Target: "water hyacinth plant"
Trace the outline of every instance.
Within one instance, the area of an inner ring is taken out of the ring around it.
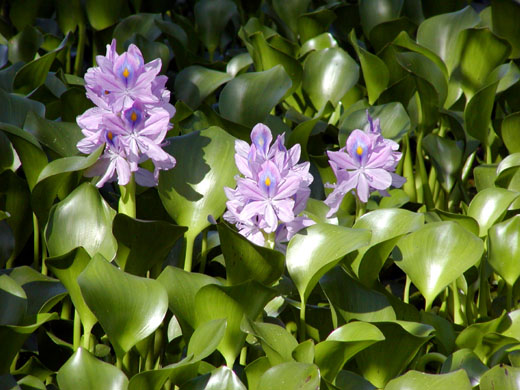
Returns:
[[[239,140],[235,141],[235,163],[243,177],[236,176],[237,187],[233,189],[228,187],[224,189],[229,200],[226,204],[227,210],[223,217],[229,222],[236,225],[240,233],[256,244],[269,247],[273,249],[276,244],[289,241],[295,233],[301,229],[314,223],[310,218],[298,215],[304,210],[310,194],[309,186],[314,179],[309,172],[309,162],[299,163],[301,149],[299,144],[287,150],[284,144],[284,134],[278,136],[275,142],[271,145],[273,139],[271,131],[266,125],[259,123],[251,131],[251,145]]]
[[[446,1],[396,0],[204,0],[170,1],[99,0],[13,1],[2,1],[0,37],[0,235],[0,390],[213,390],[394,390],[399,389],[518,390],[520,381],[520,141],[520,41],[518,31],[520,4],[510,0]]]

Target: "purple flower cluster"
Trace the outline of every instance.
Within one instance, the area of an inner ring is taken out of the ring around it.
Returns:
[[[237,187],[233,189],[227,187],[224,189],[228,198],[227,211],[224,215],[224,219],[236,225],[240,233],[256,244],[263,246],[270,246],[287,241],[299,230],[315,222],[303,216],[298,216],[304,209],[310,194],[309,186],[314,179],[309,172],[309,162],[298,163],[301,151],[300,145],[296,145],[287,150],[284,144],[284,135],[278,136],[275,142],[271,145],[273,137],[269,128],[263,124],[256,124],[251,133],[252,145],[244,141],[237,140],[235,144],[235,161],[238,168],[243,177],[236,176]]]
[[[346,146],[342,148],[337,152],[328,152],[329,162],[337,179],[337,183],[326,186],[334,189],[324,202],[331,208],[326,216],[331,216],[336,213],[345,195],[354,189],[359,200],[366,203],[371,192],[378,190],[382,196],[389,196],[386,190],[391,186],[402,187],[406,179],[394,173],[397,165],[402,155],[398,150],[399,146],[396,142],[384,138],[381,134],[379,119],[373,121],[367,111],[370,128],[366,131],[356,129],[351,133],[346,142]]]
[[[102,176],[96,185],[101,188],[106,182],[117,180],[119,185],[127,185],[133,172],[138,185],[153,186],[157,184],[159,171],[174,168],[176,160],[162,149],[162,144],[167,132],[171,128],[170,119],[175,113],[175,108],[169,103],[170,93],[165,87],[167,76],[157,76],[161,68],[161,60],[157,59],[146,64],[140,51],[133,43],[127,51],[119,56],[116,51],[116,40],[107,46],[106,56],[97,56],[96,60],[99,66],[88,69],[85,77],[87,97],[97,106],[88,110],[76,119],[85,137],[76,146],[82,153],[89,154],[101,146],[105,146],[103,156],[87,171],[86,176]],[[156,166],[153,173],[138,165],[149,159]]]

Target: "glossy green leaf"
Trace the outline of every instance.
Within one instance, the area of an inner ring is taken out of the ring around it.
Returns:
[[[180,388],[180,390],[245,390],[247,389],[230,367],[222,366],[209,373],[196,378],[183,384]]]
[[[302,302],[305,303],[312,290],[324,274],[331,269],[347,254],[369,243],[371,235],[369,231],[357,229],[353,229],[327,224],[315,224],[301,231],[292,238],[287,247],[286,263],[289,274],[298,290]]]
[[[42,33],[34,27],[30,25],[27,25],[16,35],[9,40],[8,47],[8,55],[9,61],[13,64],[19,61],[29,62],[34,59],[36,53],[43,41]]]
[[[112,234],[112,221],[116,213],[105,201],[94,186],[87,182],[78,187],[62,201],[53,206],[49,214],[49,219],[44,232],[48,250],[50,256],[58,256],[66,254],[76,247],[81,246],[92,256],[98,253],[111,260],[114,256],[118,245]]]
[[[57,380],[58,384],[62,390],[89,390],[95,388],[107,388],[113,390],[126,390],[128,386],[128,380],[124,373],[113,365],[98,359],[83,348],[79,348],[60,369],[57,374]]]
[[[116,0],[108,2],[101,0],[86,0],[85,7],[87,16],[90,23],[95,30],[102,30],[115,24],[118,20],[121,14],[124,2],[121,0]]]
[[[212,127],[208,129],[172,139],[170,145],[164,148],[177,159],[177,165],[173,170],[161,171],[158,188],[159,194],[165,208],[173,219],[180,225],[190,227],[187,233],[194,237],[210,224],[208,216],[219,217],[224,212],[227,199],[223,189],[226,186],[235,187],[234,175],[238,172],[235,166],[234,157],[234,138],[218,127]]]
[[[321,34],[328,32],[331,24],[337,17],[335,13],[331,10],[323,7],[310,12],[299,15],[297,22],[300,41],[303,43]]]
[[[54,320],[58,318],[57,313],[43,313],[35,316],[35,318],[27,320],[28,324],[20,325],[0,325],[0,342],[2,346],[2,353],[0,356],[0,375],[5,374],[10,372],[10,366],[14,358],[30,335],[35,331],[43,324],[48,321]]]
[[[456,141],[433,134],[428,134],[423,141],[423,147],[432,160],[438,175],[440,183],[441,183],[445,191],[449,193],[452,189],[460,175],[460,170],[462,169],[464,146],[462,141]]]
[[[512,47],[511,58],[518,58],[520,55],[520,30],[517,21],[520,16],[520,8],[517,3],[504,0],[499,0],[492,3],[492,9],[493,31],[498,35],[508,40]]]
[[[274,296],[274,292],[267,288],[256,282],[247,282],[236,286],[226,287],[210,284],[200,288],[195,297],[195,328],[206,322],[211,320],[225,318],[227,322],[225,334],[219,345],[218,349],[224,357],[229,368],[232,367],[235,360],[244,344],[246,335],[241,331],[240,326],[244,314],[248,319],[255,319],[261,312],[265,306]]]
[[[74,172],[81,171],[90,167],[97,161],[102,152],[102,148],[101,148],[86,157],[78,156],[66,157],[54,160],[45,166],[39,174],[35,185],[31,194],[31,200],[33,209],[38,218],[40,223],[47,221],[49,212],[56,198],[60,192],[61,187],[66,184],[68,179],[70,179]]]
[[[320,284],[327,298],[339,315],[347,322],[357,320],[369,322],[388,321],[392,321],[396,319],[396,314],[387,297],[381,293],[375,290],[367,288],[358,281],[350,277],[344,270],[339,267],[335,267],[324,275],[320,280]]]
[[[423,215],[400,209],[379,209],[366,214],[357,220],[353,227],[359,229],[366,229],[372,232],[371,240],[369,245],[358,250],[356,256],[350,265],[361,281],[366,284],[369,285],[377,280],[379,273],[399,238],[405,234],[412,232],[420,228],[424,223],[424,219]]]
[[[198,326],[191,337],[188,346],[187,355],[193,355],[195,360],[201,360],[205,358],[215,351],[224,336],[227,324],[226,319],[222,318],[209,321]]]
[[[118,255],[117,261],[119,265],[124,271],[140,276],[145,276],[146,272],[164,260],[177,240],[182,236],[188,227],[174,225],[163,221],[147,221],[131,218],[124,214],[117,214],[114,219],[112,229],[114,236],[118,241],[119,245],[123,245],[130,250],[128,257]]]
[[[302,85],[303,89],[308,95],[316,110],[319,111],[323,109],[327,102],[331,102],[335,106],[348,91],[357,83],[359,76],[359,66],[345,51],[336,47],[312,52],[305,59]]]
[[[237,11],[235,3],[230,0],[201,0],[195,4],[194,9],[195,19],[200,39],[204,44],[210,53],[213,53],[220,43],[221,35],[230,19]]]
[[[354,30],[349,34],[350,41],[354,47],[358,56],[366,86],[370,104],[372,105],[378,98],[382,91],[384,91],[388,85],[389,79],[389,71],[383,60],[359,46]]]
[[[319,387],[320,379],[320,373],[316,365],[296,362],[287,362],[275,366],[266,371],[260,379],[257,390],[314,390]]]
[[[323,378],[333,381],[345,363],[362,350],[377,342],[385,339],[383,333],[375,326],[371,324],[363,322],[352,322],[334,330],[327,338],[326,340],[316,345],[315,354],[316,363],[320,369],[320,373]]]
[[[198,363],[191,354],[179,362],[165,366],[161,368],[146,371],[142,371],[131,378],[128,386],[128,390],[160,390],[163,386],[167,379],[170,379],[170,383],[178,385],[195,376],[197,372]]]
[[[499,366],[497,365],[485,373],[482,377],[480,383],[480,390],[494,390],[498,389],[509,390],[514,390],[520,386],[520,368],[501,365]]]
[[[29,188],[32,190],[36,183],[39,175],[42,170],[48,162],[47,158],[44,152],[38,142],[33,136],[19,128],[8,124],[0,124],[0,131],[3,131],[7,136],[13,145],[19,157],[22,164],[22,168],[26,177]],[[2,93],[0,89],[0,97]]]
[[[339,46],[336,40],[330,33],[326,32],[312,38],[306,41],[302,45],[299,51],[298,57],[302,57],[306,54],[312,51],[316,51],[331,48]]]
[[[473,218],[469,216],[456,213],[446,212],[448,211],[440,210],[436,209],[435,212],[438,216],[440,221],[451,221],[455,222],[459,224],[473,234],[479,236],[479,226],[477,221]]]
[[[446,64],[450,74],[458,61],[455,50],[459,33],[463,30],[474,27],[479,23],[479,18],[477,13],[469,6],[455,12],[438,15],[426,19],[419,27],[417,31],[417,42],[421,45],[435,52]]]
[[[294,337],[284,328],[278,325],[267,323],[255,322],[244,319],[242,323],[241,329],[247,333],[251,334],[260,340],[263,350],[269,360],[271,366],[293,361],[292,352],[298,345],[298,343]]]
[[[68,291],[75,308],[78,312],[85,329],[92,329],[97,320],[85,302],[81,293],[80,287],[77,282],[77,278],[90,261],[90,256],[83,248],[79,247],[64,255],[46,259],[46,264],[60,280]]]
[[[474,29],[461,30],[455,49],[455,55],[458,60],[454,68],[452,77],[460,82],[468,100],[470,100],[480,88],[484,87],[487,78],[491,71],[504,62],[511,52],[511,47],[507,41],[498,37],[487,29]]]
[[[315,347],[313,339],[309,339],[296,346],[292,352],[292,356],[296,361],[310,364],[314,362],[315,352]]]
[[[293,34],[296,34],[298,31],[298,17],[307,10],[310,0],[291,0],[287,1],[281,0],[272,0],[272,6],[275,12],[288,27]]]
[[[469,349],[464,348],[456,351],[446,359],[441,368],[441,373],[446,373],[461,369],[465,371],[470,380],[472,386],[475,386],[479,384],[481,376],[488,370],[487,366],[483,364],[475,353]]]
[[[45,83],[49,71],[58,53],[65,48],[69,39],[70,35],[67,35],[57,48],[26,64],[17,72],[13,82],[13,87],[16,92],[26,94],[32,91]]]
[[[357,110],[348,115],[344,120],[340,121],[338,141],[340,145],[344,146],[350,132],[356,129],[367,130],[370,125],[366,113],[367,109],[372,119],[380,119],[381,132],[383,137],[399,141],[411,130],[411,123],[408,115],[401,103],[395,102],[376,106],[372,106],[365,109]]]
[[[501,131],[502,139],[510,154],[520,152],[520,138],[517,136],[520,132],[520,113],[514,113],[505,117],[502,122]]]
[[[430,308],[436,296],[447,286],[480,260],[484,250],[483,241],[456,223],[447,221],[427,224],[418,230],[402,238],[398,243],[398,247],[402,255],[402,259],[394,262],[403,270],[426,299],[426,309]]]
[[[255,280],[266,285],[270,285],[279,279],[283,272],[285,267],[284,255],[278,251],[256,245],[224,223],[217,225],[223,254],[226,262],[226,269],[227,279],[230,284],[237,284],[249,280]]]
[[[372,29],[376,26],[380,24],[391,20],[396,19],[400,16],[403,5],[403,0],[361,0],[359,6],[359,11],[364,34],[368,37]]]
[[[16,243],[15,238],[13,232],[11,228],[7,222],[2,220],[0,223],[0,266],[3,267],[9,258],[13,257]]]
[[[488,231],[494,223],[501,220],[503,216],[513,201],[517,199],[520,194],[507,190],[499,188],[488,188],[481,191],[474,197],[469,206],[467,214],[478,222],[480,230],[478,235],[482,237],[487,235]]]
[[[284,70],[291,79],[292,84],[290,89],[286,92],[286,96],[290,95],[298,89],[301,83],[303,70],[299,62],[289,55],[280,50],[277,49],[269,44],[261,31],[248,36],[254,51],[252,57],[257,71],[264,71],[273,68],[279,64],[283,66]]]
[[[471,390],[472,386],[466,374],[463,370],[459,370],[452,373],[442,374],[429,374],[412,370],[400,377],[392,380],[385,386],[385,390],[392,390],[411,389],[418,388],[426,390],[443,390],[447,388],[454,388],[462,390]]]
[[[95,255],[77,279],[84,299],[90,309],[94,314],[105,331],[120,359],[127,352],[137,343],[153,333],[162,322],[168,308],[168,296],[162,285],[155,280],[138,277],[126,273],[118,269],[105,260],[101,255]]]
[[[258,384],[262,375],[268,370],[271,366],[267,357],[263,356],[246,365],[244,371],[247,378],[248,390],[258,390]]]
[[[220,86],[232,79],[234,75],[210,69],[198,65],[194,65],[181,70],[175,79],[175,83],[174,90],[176,98],[185,102],[190,108],[194,110],[212,93]]]
[[[66,34],[69,32],[74,32],[79,24],[83,24],[85,23],[83,10],[81,4],[80,0],[59,0],[55,3],[56,5],[56,16],[58,24],[62,32]]]
[[[148,14],[142,13],[140,14],[130,15],[117,24],[113,33],[113,38],[116,39],[117,49],[120,53],[125,49],[124,45],[126,41],[131,39],[133,35],[138,34],[147,39],[153,41],[159,37],[162,32],[155,22],[161,18],[156,14]]]
[[[0,275],[0,300],[2,304],[0,308],[0,325],[16,325],[21,324],[26,314],[27,308],[27,297],[23,288],[13,279],[7,275]]]
[[[283,67],[280,65],[265,71],[241,74],[226,84],[220,95],[219,102],[219,111],[224,118],[248,127],[251,127],[260,122],[263,122],[272,109],[277,105],[291,87],[292,83],[290,78],[285,71]],[[251,107],[256,107],[252,111]]]
[[[253,62],[250,53],[242,53],[237,55],[230,59],[226,66],[226,72],[232,77],[234,77],[242,71],[250,66]]]
[[[428,325],[413,322],[399,321],[393,322],[380,322],[373,324],[383,333],[385,340],[379,342],[358,353],[355,357],[360,374],[367,380],[379,388],[383,388],[388,381],[400,374],[408,365],[412,360],[422,345],[430,339],[433,328]]]
[[[59,155],[65,157],[73,156],[79,154],[76,144],[84,137],[79,127],[76,123],[72,123],[51,121],[41,117],[29,111],[24,125],[24,129],[33,135],[43,145],[54,151]]]
[[[498,85],[498,81],[495,81],[479,90],[474,94],[467,104],[464,113],[464,117],[466,128],[468,134],[479,140],[484,145],[488,145],[489,129],[496,91]]]
[[[339,389],[344,390],[376,390],[376,387],[362,377],[350,371],[343,370],[336,376],[335,384]]]
[[[516,216],[501,223],[496,224],[491,227],[488,234],[489,239],[488,250],[489,252],[488,261],[494,271],[498,273],[506,282],[511,289],[520,276],[520,271],[518,268],[517,260],[520,254],[520,216]]]
[[[186,324],[192,329],[190,333],[195,329],[196,325],[195,297],[198,291],[203,287],[210,284],[221,284],[218,280],[205,274],[193,273],[187,272],[179,268],[168,266],[163,271],[157,280],[161,283],[166,290],[168,295],[169,308],[176,316],[181,324]],[[186,334],[185,326],[183,326],[183,332]]]

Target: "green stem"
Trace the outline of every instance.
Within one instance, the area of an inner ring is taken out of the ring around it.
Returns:
[[[454,323],[456,324],[463,325],[465,322],[461,312],[461,308],[459,294],[457,285],[457,281],[456,280],[452,282],[450,287],[453,295],[453,315]]]
[[[508,312],[510,312],[512,310],[513,304],[513,287],[506,283],[506,307]]]
[[[416,154],[420,176],[421,177],[422,185],[423,198],[426,205],[427,209],[432,209],[435,207],[433,201],[431,190],[428,181],[428,177],[425,166],[423,157],[422,148],[422,143],[424,135],[424,132],[419,132],[417,137]]]
[[[403,189],[410,198],[411,202],[415,202],[417,197],[416,191],[416,187],[413,169],[412,156],[408,134],[403,138],[404,146],[404,150],[403,175],[406,179],[406,181],[403,185]]]
[[[44,275],[48,275],[48,271],[46,263],[47,256],[47,252],[46,243],[42,236],[41,245],[41,262],[42,260],[41,273]]]
[[[83,63],[84,51],[86,36],[86,28],[84,23],[80,23],[78,27],[78,34],[79,34],[77,50],[76,51],[76,55],[74,67],[74,74],[78,76],[81,74],[82,70]]]
[[[411,279],[406,274],[406,279],[405,283],[403,300],[405,303],[409,303],[409,295],[411,283]]]
[[[132,218],[136,218],[136,208],[135,193],[136,187],[134,175],[132,173],[130,180],[128,184],[124,186],[119,186],[121,195],[119,201],[118,209],[119,213],[127,215]]]
[[[202,236],[201,251],[200,265],[199,269],[200,273],[204,273],[206,264],[208,250],[207,249],[208,246],[207,241],[208,235],[208,231],[209,230],[205,229]]]
[[[71,301],[69,297],[67,297],[63,300],[61,314],[60,313],[60,318],[64,320],[69,320],[70,318],[71,305]]]
[[[270,233],[266,233],[264,232],[265,243],[264,246],[270,249],[274,249],[275,245],[275,239],[276,233],[274,232]]]
[[[246,366],[247,362],[247,346],[244,346],[241,350],[239,363],[243,366]]]
[[[34,269],[38,270],[39,268],[39,231],[38,220],[35,214],[33,212],[33,244],[34,242],[33,248],[34,246],[33,253],[33,265]]]
[[[363,216],[366,212],[366,203],[365,203],[358,199],[357,195],[356,197],[356,221]]]
[[[90,346],[90,339],[92,327],[91,326],[87,327],[83,324],[83,332],[84,330],[83,337],[83,345],[82,343],[83,348],[89,351],[90,352],[92,352]]]
[[[299,331],[300,343],[305,341],[306,337],[306,323],[305,319],[306,303],[304,299],[301,300],[300,309],[300,324]]]
[[[191,272],[192,266],[193,250],[195,238],[192,234],[191,234],[186,233],[186,248],[185,253],[184,270],[190,272]]]
[[[430,300],[425,298],[425,312],[430,312],[432,308],[433,300],[431,302]]]
[[[488,316],[487,304],[489,296],[489,287],[488,280],[486,276],[486,262],[484,256],[481,260],[480,269],[480,280],[478,300],[478,310],[480,318],[484,318]]]
[[[486,164],[491,164],[493,163],[492,158],[491,145],[487,144],[485,146],[485,156]]]
[[[79,315],[79,314],[76,309],[74,313],[73,328],[73,348],[75,352],[80,346],[81,332],[81,323]]]

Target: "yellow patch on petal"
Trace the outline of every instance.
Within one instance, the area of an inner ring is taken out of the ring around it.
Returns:
[[[108,132],[107,134],[107,138],[111,141],[113,140],[113,134],[112,132]]]
[[[270,186],[271,182],[270,178],[268,177],[267,176],[265,180],[265,184],[268,188]]]
[[[356,152],[360,157],[363,153],[363,148],[360,146],[358,146],[356,150]]]
[[[137,119],[137,115],[134,111],[132,112],[130,117],[133,122],[135,122]]]
[[[125,68],[122,73],[122,75],[126,78],[128,78],[129,74],[130,74],[128,69],[126,68]]]

